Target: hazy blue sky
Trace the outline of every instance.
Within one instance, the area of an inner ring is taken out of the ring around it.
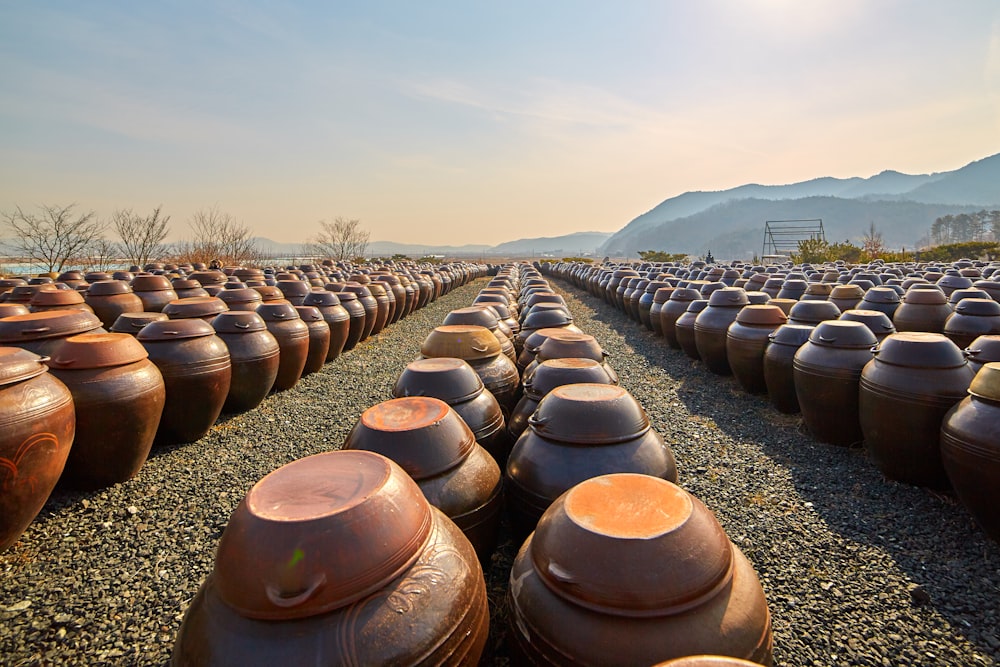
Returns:
[[[318,230],[317,220],[342,216],[359,218],[375,239],[441,244],[484,243],[589,230],[614,231],[664,199],[688,190],[718,190],[746,183],[786,183],[821,176],[868,176],[887,168],[913,173],[950,170],[1000,151],[1000,2],[993,0],[754,0],[459,2],[18,2],[1,0],[0,10],[0,208],[74,202],[105,216],[124,206],[146,211],[161,203],[180,238],[193,211],[213,204],[234,214],[261,235],[288,242],[303,241]]]

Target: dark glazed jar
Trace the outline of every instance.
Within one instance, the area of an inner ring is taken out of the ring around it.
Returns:
[[[592,477],[615,472],[634,472],[676,481],[677,471],[674,456],[659,434],[651,428],[647,415],[633,396],[623,388],[615,385],[586,383],[558,386],[545,396],[528,422],[529,427],[514,444],[505,471],[507,502],[512,528],[517,535],[527,535],[553,500],[573,486]]]
[[[351,281],[339,286],[339,291],[353,293],[365,311],[365,319],[364,328],[360,340],[364,342],[378,327],[379,331],[384,324],[387,313],[387,304],[380,308],[379,304],[367,286]],[[381,326],[379,321],[381,317]]]
[[[1000,514],[996,511],[1000,503],[1000,441],[996,436],[1000,422],[1000,363],[992,362],[987,364],[977,373],[968,390],[968,396],[954,406],[944,417],[940,433],[940,453],[948,477],[958,497],[990,538],[1000,544]]]
[[[851,309],[857,308],[864,296],[865,292],[859,285],[846,284],[834,287],[828,300],[836,305],[842,312]]]
[[[486,450],[479,445],[467,424],[444,402],[436,398],[412,396],[385,401],[365,410],[345,441],[344,449],[374,451],[393,460],[414,479],[428,501],[455,522],[473,545],[481,562],[487,563],[496,546],[500,519],[502,478],[499,466]]]
[[[493,333],[501,347],[501,352],[516,364],[517,357],[509,328],[505,324],[501,329],[501,323],[497,314],[491,307],[480,305],[453,310],[447,314],[443,321],[443,325],[473,325],[485,327]]]
[[[281,292],[286,300],[296,306],[303,304],[304,299],[309,293],[311,289],[311,284],[302,280],[292,279],[278,280],[276,286]]]
[[[986,363],[1000,361],[1000,335],[988,335],[976,338],[964,351],[966,357],[970,366],[976,374]]]
[[[708,306],[708,300],[700,299],[689,302],[686,311],[674,322],[674,333],[681,349],[691,358],[700,361],[701,357],[696,344],[695,325],[697,316]]]
[[[675,328],[676,321],[685,313],[691,301],[700,300],[700,294],[696,289],[678,287],[670,294],[669,298],[660,311],[660,327],[663,336],[671,348],[682,349],[677,338]]]
[[[745,391],[754,394],[762,394],[768,392],[764,376],[764,354],[772,333],[788,321],[780,307],[766,305],[749,305],[740,310],[735,321],[728,328],[726,344],[728,361],[734,375]]]
[[[672,286],[658,288],[654,293],[648,313],[645,314],[649,321],[648,325],[655,335],[662,337],[664,335],[662,325],[662,318],[661,314],[666,304],[669,300],[676,288]]]
[[[788,313],[788,322],[792,324],[814,326],[824,321],[839,319],[842,312],[840,308],[831,301],[801,301],[794,304]]]
[[[487,390],[473,368],[466,361],[456,358],[443,357],[437,358],[419,359],[408,364],[397,380],[393,389],[393,396],[397,398],[409,396],[428,396],[440,399],[452,407],[471,429],[477,442],[502,466],[507,460],[511,443],[507,432],[505,419],[499,404],[494,396]]]
[[[0,346],[17,346],[43,356],[51,356],[56,352],[65,338],[83,333],[93,333],[104,332],[99,319],[92,312],[76,310],[56,310],[13,316],[0,320]]]
[[[372,331],[372,335],[376,335],[382,331],[385,326],[389,324],[394,314],[395,308],[395,298],[391,291],[386,289],[384,283],[372,282],[366,286],[369,290],[376,301],[378,308],[377,312],[376,323]]]
[[[544,361],[563,358],[570,358],[591,359],[600,363],[611,379],[613,384],[617,384],[619,380],[617,373],[607,360],[608,355],[592,335],[556,329],[539,345],[533,360],[524,370],[522,374],[522,383],[529,382],[536,368]]]
[[[707,307],[697,315],[694,324],[694,334],[696,347],[700,357],[710,371],[720,375],[731,375],[732,371],[727,356],[726,344],[728,328],[736,319],[742,308],[749,303],[743,288],[725,287],[714,291],[709,298]]]
[[[64,383],[73,395],[76,414],[76,434],[61,480],[74,488],[89,489],[104,488],[130,479],[136,475],[148,457],[158,428],[165,402],[165,386],[160,371],[149,361],[147,351],[133,336],[121,333],[83,334],[67,338],[49,362],[50,372]]]
[[[74,439],[75,427],[75,413],[72,395],[63,383],[49,373],[43,357],[18,347],[0,347],[0,469],[0,552],[13,545],[41,510],[62,473]]]
[[[136,275],[131,282],[133,293],[140,298],[142,305],[141,311],[150,312],[161,312],[166,304],[178,298],[169,281],[164,275],[147,275]]]
[[[874,335],[863,323],[837,320],[824,322],[816,326],[806,343],[797,351],[793,360],[793,375],[797,399],[806,425],[813,437],[822,442],[843,446],[850,446],[863,440],[859,411],[859,386],[862,369],[872,358],[871,349],[878,342]]]
[[[134,336],[136,336],[140,330],[153,321],[160,321],[169,319],[166,315],[161,312],[130,312],[120,314],[108,331],[114,333],[125,333]]]
[[[899,332],[911,331],[937,333],[942,333],[945,322],[952,312],[951,308],[944,293],[936,289],[911,289],[903,297],[903,301],[893,315],[893,324]]]
[[[326,362],[332,361],[339,357],[346,345],[350,332],[350,314],[341,304],[337,294],[321,289],[310,291],[303,301],[304,305],[317,308],[330,330],[330,342],[326,358]]]
[[[990,299],[968,298],[958,302],[953,313],[946,320],[943,327],[943,333],[962,349],[969,347],[973,341],[981,335],[1000,334],[1000,303]]]
[[[365,328],[368,317],[365,308],[358,299],[356,294],[349,292],[335,292],[342,307],[347,311],[349,318],[348,334],[342,351],[348,351],[354,348],[363,338]]]
[[[889,335],[896,333],[896,331],[889,316],[883,312],[871,310],[859,309],[851,309],[843,312],[838,319],[846,321],[856,321],[865,324],[875,335],[877,340],[880,342]]]
[[[142,329],[137,336],[163,377],[166,393],[166,399],[156,439],[156,443],[173,444],[194,442],[207,434],[219,416],[228,393],[231,381],[231,361],[226,345],[216,334],[211,325],[200,318],[152,322]]]
[[[272,389],[276,391],[283,391],[294,387],[301,377],[309,354],[309,329],[307,324],[302,321],[294,307],[288,301],[263,303],[259,306],[256,312],[264,321],[267,328],[275,338],[280,348],[278,374]]]
[[[279,368],[280,350],[277,340],[267,329],[265,322],[257,313],[245,311],[228,311],[218,315],[212,323],[216,334],[225,344],[230,354],[231,366],[231,382],[223,408],[224,413],[241,413],[256,407],[266,398],[276,380]]]
[[[900,297],[898,293],[890,287],[883,287],[874,287],[866,291],[862,301],[856,308],[883,312],[891,319],[898,308],[900,304]]]
[[[263,300],[260,292],[253,288],[248,287],[244,288],[226,289],[219,293],[217,298],[221,299],[227,306],[229,310],[244,311],[255,311],[257,306],[261,304]]]
[[[514,442],[528,426],[528,421],[534,413],[540,401],[550,392],[557,387],[569,384],[589,383],[606,384],[618,384],[617,376],[613,377],[602,364],[592,359],[577,357],[561,357],[544,361],[523,382],[523,395],[515,407],[508,422],[508,432]]]
[[[197,297],[205,297],[210,296],[209,292],[196,280],[178,278],[171,281],[171,286],[177,294],[178,299]]]
[[[941,424],[946,413],[965,396],[974,375],[961,350],[952,342],[940,334],[910,332],[890,335],[873,351],[874,357],[865,367],[861,376],[859,400],[861,425],[869,455],[887,478],[910,484],[942,489],[948,486],[946,474],[941,462],[939,444]]]
[[[302,377],[322,370],[327,358],[331,341],[331,332],[329,326],[318,309],[312,306],[294,306],[301,320],[306,323],[309,333],[308,353],[305,365],[302,372]]]
[[[508,597],[510,642],[513,664],[554,665],[650,665],[668,658],[715,652],[770,665],[772,658],[771,620],[764,593],[753,567],[727,536],[716,518],[701,502],[669,481],[641,474],[610,474],[583,481],[555,500],[521,548],[512,567]]]
[[[449,357],[462,359],[469,363],[500,405],[506,419],[518,399],[520,377],[514,363],[502,353],[500,345],[493,333],[484,327],[473,325],[444,325],[434,329],[421,344],[421,354],[424,358]]]
[[[426,501],[417,485],[398,465],[376,453],[361,451],[336,451],[303,458],[279,468],[254,485],[232,515],[220,541],[214,568],[187,610],[172,653],[173,666],[230,665],[476,665],[486,643],[489,621],[485,582],[474,549],[456,525]]]
[[[85,295],[85,300],[102,322],[103,327],[110,329],[122,313],[144,312],[142,300],[135,294],[126,282],[118,280],[96,282],[90,285]]]

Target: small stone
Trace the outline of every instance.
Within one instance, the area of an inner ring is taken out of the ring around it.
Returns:
[[[9,612],[13,612],[17,613],[28,609],[32,604],[30,600],[23,600],[5,608],[5,611]]]
[[[918,606],[927,604],[931,602],[931,597],[927,591],[920,585],[915,583],[910,583],[907,588],[913,603]]]
[[[137,514],[138,514],[139,510],[135,505],[131,505],[126,508],[126,510],[128,514],[133,516]]]

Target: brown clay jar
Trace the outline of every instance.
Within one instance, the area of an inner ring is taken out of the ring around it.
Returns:
[[[135,276],[130,283],[133,293],[140,298],[142,305],[141,311],[150,312],[161,312],[166,304],[178,298],[169,281],[165,276],[159,275],[145,274]]]
[[[308,353],[305,365],[302,372],[303,377],[322,370],[327,358],[331,341],[331,331],[323,316],[317,308],[312,306],[295,306],[302,321],[306,323],[309,333]]]
[[[229,309],[226,303],[217,297],[207,296],[203,297],[194,297],[180,298],[170,302],[164,306],[162,312],[172,319],[182,319],[199,318],[210,324],[218,314]]]
[[[194,442],[206,434],[218,418],[229,391],[231,380],[231,361],[226,345],[216,334],[211,325],[199,318],[151,322],[136,335],[163,377],[166,393],[166,399],[156,439],[156,443],[171,444]]]
[[[966,357],[971,368],[977,373],[986,363],[1000,361],[1000,335],[987,335],[976,338],[964,351]]]
[[[969,347],[974,339],[982,335],[1000,334],[1000,303],[991,299],[967,298],[958,302],[954,310],[945,321],[943,328],[943,333],[962,349]]]
[[[508,429],[512,442],[516,440],[528,426],[528,421],[534,413],[543,397],[557,387],[569,384],[587,383],[610,384],[618,384],[617,377],[612,377],[603,365],[592,359],[576,357],[562,357],[543,361],[523,382],[524,393],[510,415]]]
[[[727,358],[733,374],[743,389],[751,394],[762,394],[768,392],[764,374],[764,354],[772,333],[788,321],[780,307],[766,305],[749,305],[740,310],[735,321],[729,327],[726,340]]]
[[[49,373],[43,357],[18,347],[0,347],[0,490],[0,552],[13,545],[41,510],[61,475],[74,439],[75,427],[75,410],[71,392],[62,382]]]
[[[0,320],[0,345],[20,347],[42,356],[50,356],[55,353],[65,338],[82,333],[93,333],[104,332],[99,319],[92,312],[77,310],[55,310],[12,316]]]
[[[902,302],[893,315],[893,324],[899,332],[912,331],[918,331],[936,333],[942,333],[945,322],[952,312],[951,308],[944,293],[936,289],[916,289],[910,288],[903,297]]]
[[[669,481],[642,474],[608,474],[581,482],[554,500],[518,553],[510,574],[508,638],[513,664],[554,665],[649,665],[670,658],[713,652],[771,665],[772,653],[771,620],[764,593],[753,567],[727,536],[716,518],[701,502]]]
[[[688,357],[700,361],[701,357],[697,346],[694,325],[698,316],[708,305],[708,300],[704,299],[689,301],[686,311],[678,317],[674,324],[674,334],[680,347]]]
[[[675,288],[668,300],[660,310],[660,326],[663,336],[671,348],[682,349],[676,335],[675,326],[676,322],[686,311],[690,302],[701,299],[700,294],[697,290],[689,288]]]
[[[126,333],[135,337],[141,329],[151,322],[170,319],[166,315],[161,312],[130,312],[120,314],[108,331],[115,333]]]
[[[357,282],[350,281],[339,286],[338,292],[348,292],[353,293],[365,311],[365,321],[360,340],[364,341],[371,336],[376,327],[380,330],[384,325],[387,312],[387,304],[380,308],[379,304],[368,287]]]
[[[492,332],[484,327],[473,325],[443,325],[434,329],[421,344],[421,354],[424,358],[439,357],[453,357],[467,361],[499,403],[506,419],[518,399],[520,378],[515,364],[502,353],[500,344]]]
[[[231,382],[223,408],[224,413],[241,413],[256,407],[265,399],[277,378],[280,356],[280,349],[277,341],[268,330],[262,318],[254,312],[244,311],[228,311],[218,315],[212,323],[216,334],[225,344],[230,355],[231,365]]]
[[[144,346],[131,335],[120,333],[98,334],[83,334],[67,338],[48,363],[51,373],[62,381],[72,393],[76,412],[76,434],[61,480],[73,488],[90,489],[104,488],[130,479],[136,475],[148,457],[159,425],[165,402],[165,386],[161,373],[150,360]]]
[[[34,312],[43,312],[55,310],[82,310],[93,313],[93,309],[86,303],[83,296],[80,292],[69,289],[58,289],[47,287],[36,292],[29,303],[29,311]]]
[[[431,397],[412,396],[385,401],[365,410],[345,441],[344,450],[360,449],[377,452],[395,461],[416,481],[427,500],[453,520],[473,545],[481,562],[488,562],[496,546],[500,519],[502,478],[498,464],[476,441],[473,433],[457,413],[441,400]]]
[[[85,295],[85,300],[101,321],[104,328],[110,329],[121,314],[145,311],[141,300],[127,283],[121,280],[97,281],[90,285]]]
[[[283,391],[294,387],[301,377],[308,357],[309,347],[309,329],[307,324],[302,321],[294,307],[288,301],[274,301],[261,304],[256,311],[264,321],[268,331],[275,337],[280,349],[278,373],[272,391]]]
[[[303,305],[316,307],[329,327],[330,331],[330,342],[325,362],[330,362],[338,358],[345,348],[350,332],[350,314],[341,304],[337,294],[321,289],[314,289],[303,300]]]
[[[345,340],[343,351],[348,351],[354,348],[362,339],[366,326],[367,314],[365,308],[358,299],[356,294],[349,292],[334,292],[339,300],[340,304],[347,312],[349,317],[348,334]]]
[[[954,406],[944,417],[940,433],[940,451],[943,464],[955,493],[990,538],[1000,544],[1000,514],[996,511],[1000,503],[1000,443],[996,436],[1000,427],[1000,363],[992,362],[983,366],[972,381],[966,397]]]

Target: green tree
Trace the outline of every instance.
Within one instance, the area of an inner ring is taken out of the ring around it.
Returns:
[[[832,261],[830,244],[822,238],[812,238],[806,239],[798,241],[797,252],[791,254],[792,260],[796,263],[821,263]]]
[[[678,262],[682,261],[687,257],[687,253],[669,253],[664,251],[654,250],[638,251],[639,256],[643,261],[652,262]]]

